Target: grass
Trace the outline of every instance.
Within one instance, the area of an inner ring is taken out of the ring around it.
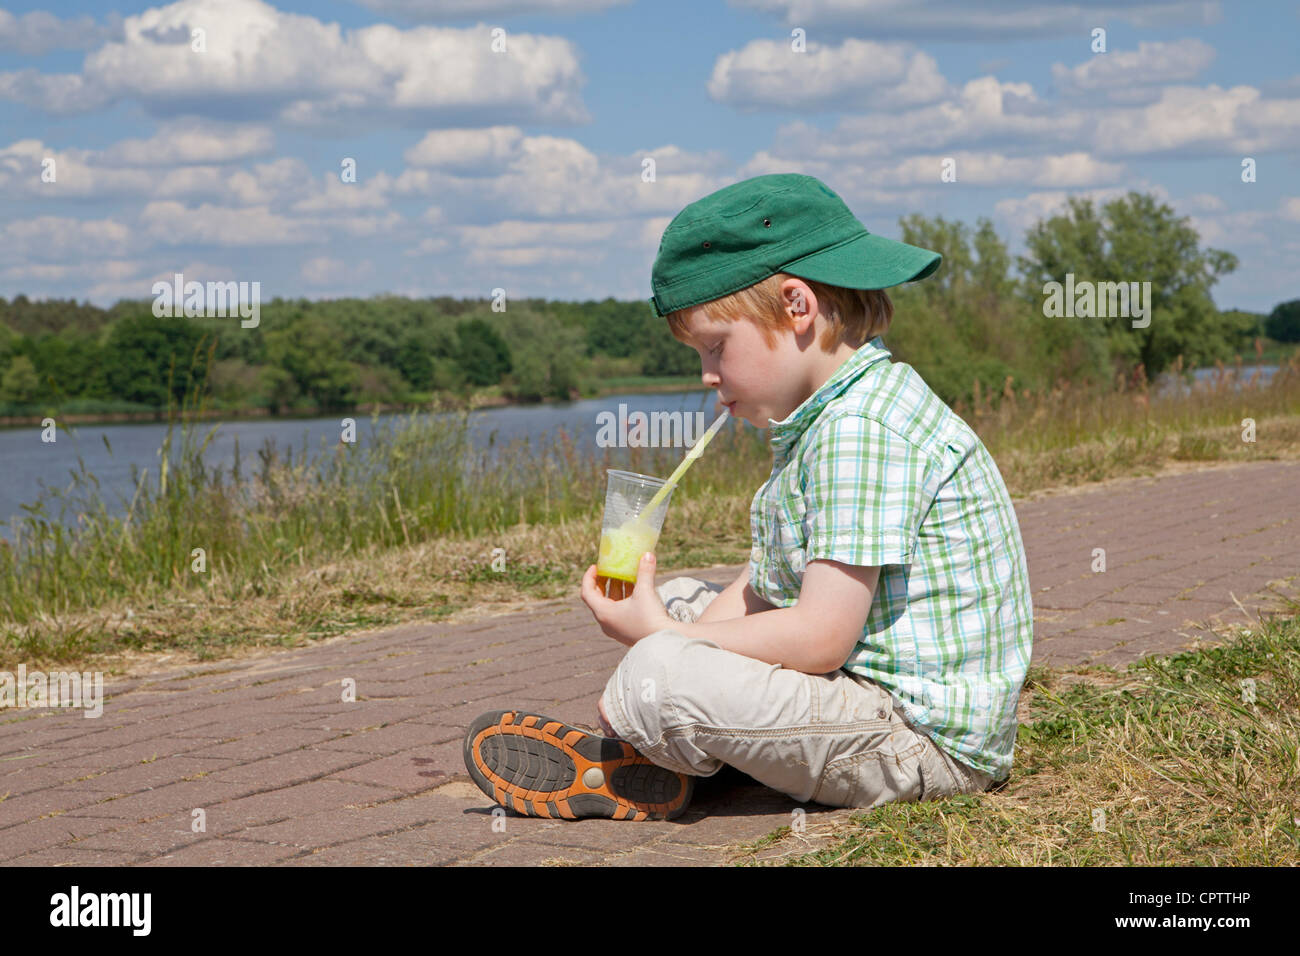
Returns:
[[[1049,487],[1078,485],[1130,474],[1149,474],[1174,462],[1232,462],[1295,457],[1300,450],[1300,349],[1295,349],[1267,387],[1243,374],[1240,359],[1235,369],[1220,364],[1216,376],[1207,386],[1163,396],[1154,395],[1143,378],[1107,389],[1082,392],[1066,383],[1042,394],[1017,393],[1009,387],[997,396],[978,397],[972,409],[955,408],[969,423],[993,455],[1011,494],[1026,494]],[[1247,419],[1254,423],[1254,442],[1244,440]]]
[[[1300,604],[1291,602],[1290,616],[1273,617],[1254,630],[1224,634],[1224,644],[1164,658],[1147,657],[1120,674],[1105,667],[1074,671],[1032,667],[1020,700],[1021,718],[1012,777],[996,791],[923,803],[892,804],[851,814],[845,822],[819,826],[811,813],[801,834],[784,827],[736,850],[737,865],[844,866],[872,865],[1077,866],[1300,866],[1300,616]]]
[[[361,628],[418,620],[452,620],[574,595],[582,573],[595,557],[607,467],[667,475],[681,459],[681,448],[607,449],[599,459],[579,456],[565,431],[543,446],[524,439],[498,449],[470,449],[467,436],[468,411],[436,421],[421,415],[358,426],[358,442],[317,449],[264,447],[225,471],[203,462],[213,426],[201,424],[202,401],[169,413],[170,427],[155,469],[136,472],[133,498],[115,510],[82,462],[65,489],[51,491],[14,522],[12,544],[0,541],[0,666],[97,662],[111,672],[114,657],[172,649],[204,661],[251,647],[291,646]],[[1084,395],[1066,386],[1034,395],[1006,391],[960,411],[992,452],[1013,496],[1190,464],[1300,458],[1300,356],[1298,349],[1267,386],[1234,387],[1232,369],[1191,395],[1157,397],[1142,382]],[[657,551],[661,569],[745,563],[750,549],[748,504],[772,466],[765,433],[735,422],[724,429],[677,489]],[[1254,419],[1256,442],[1242,441],[1242,419]]]

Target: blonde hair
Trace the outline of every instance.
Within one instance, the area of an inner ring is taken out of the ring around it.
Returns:
[[[827,318],[827,327],[818,343],[824,352],[832,352],[842,343],[857,347],[888,330],[893,317],[893,304],[884,290],[859,290],[833,286],[783,273],[777,274],[739,291],[706,303],[710,319],[732,322],[747,317],[758,326],[769,349],[774,347],[778,332],[789,327],[786,301],[781,298],[781,284],[788,278],[800,278],[815,295],[821,314]],[[690,343],[687,319],[691,311],[699,305],[675,311],[666,316],[671,332],[680,341]]]

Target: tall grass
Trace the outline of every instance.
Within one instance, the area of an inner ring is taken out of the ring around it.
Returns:
[[[681,448],[606,449],[598,456],[579,454],[568,431],[476,449],[470,446],[468,410],[436,416],[420,413],[359,423],[356,442],[297,449],[267,444],[225,468],[208,465],[204,455],[215,434],[198,391],[172,410],[156,467],[132,471],[134,490],[128,501],[110,502],[80,457],[67,490],[49,490],[12,523],[11,542],[0,541],[0,655],[70,660],[118,646],[193,646],[204,652],[215,645],[325,634],[488,601],[571,594],[596,549],[607,467],[667,476],[681,459]],[[1142,379],[1084,391],[1066,384],[1034,393],[979,394],[972,408],[956,408],[989,446],[1012,493],[1133,473],[1168,461],[1300,457],[1300,350],[1266,384],[1234,381],[1234,372],[1223,368],[1216,382],[1187,394],[1157,395]],[[662,569],[744,561],[749,548],[748,503],[772,468],[766,433],[735,422],[716,436],[703,460],[688,472],[676,492],[658,551]],[[510,544],[509,573],[487,574],[491,549]],[[1256,421],[1257,441],[1241,441],[1243,418]]]
[[[1212,382],[1159,393],[1150,386],[1140,365],[1132,378],[1118,377],[1109,388],[1080,389],[1064,381],[1049,390],[1016,393],[1008,381],[1000,394],[982,393],[976,380],[973,407],[953,406],[967,420],[993,455],[1011,492],[1022,493],[1053,485],[1099,480],[1139,468],[1152,468],[1171,460],[1209,460],[1277,457],[1300,442],[1300,348],[1295,349],[1265,385],[1257,369],[1249,378],[1243,374],[1240,356],[1234,369],[1219,363]],[[1255,423],[1254,442],[1245,441],[1247,418]],[[1182,374],[1181,359],[1172,370],[1176,377]]]
[[[670,448],[606,449],[600,457],[579,455],[568,432],[560,428],[550,443],[521,438],[500,449],[492,445],[476,452],[469,444],[469,410],[436,418],[421,412],[357,427],[357,440],[311,451],[263,445],[250,471],[237,448],[230,468],[206,465],[205,453],[217,430],[196,421],[202,405],[171,411],[156,470],[132,468],[134,495],[119,508],[107,499],[80,456],[67,491],[50,490],[14,523],[12,544],[0,540],[0,622],[21,625],[125,596],[137,600],[163,592],[206,589],[217,579],[229,598],[262,593],[285,567],[313,566],[356,553],[407,546],[438,538],[470,538],[523,525],[549,525],[599,514],[603,506],[606,467],[619,467],[662,475],[673,469],[684,451]],[[761,437],[736,427],[713,443],[711,454],[760,462],[765,452]],[[684,477],[678,494],[714,494],[718,471],[696,467]]]

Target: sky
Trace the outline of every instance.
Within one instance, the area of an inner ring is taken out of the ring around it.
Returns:
[[[1135,2],[1078,4],[1029,0],[337,0],[182,0],[167,5],[88,3],[0,6],[0,295],[87,300],[104,307],[122,298],[152,298],[155,281],[260,282],[261,298],[395,295],[563,299],[649,299],[651,267],[664,227],[688,203],[742,179],[779,171],[815,175],[839,194],[871,233],[900,238],[899,218],[917,212],[970,223],[987,216],[1016,253],[1027,228],[1075,195],[1104,201],[1133,189],[1153,193],[1200,232],[1202,246],[1234,252],[1240,265],[1213,290],[1218,306],[1264,312],[1300,293],[1300,3]],[[1245,160],[1253,160],[1254,182],[1242,181]],[[947,158],[956,181],[942,181]]]

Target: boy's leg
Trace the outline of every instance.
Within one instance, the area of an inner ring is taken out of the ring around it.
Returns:
[[[665,582],[656,588],[657,593],[663,602],[670,617],[678,621],[689,622],[696,621],[712,601],[725,589],[724,585],[710,583],[693,577],[681,576]]]
[[[711,602],[725,589],[724,585],[715,584],[688,576],[680,576],[658,586],[656,590],[670,617],[680,621],[695,622]],[[608,721],[602,702],[598,707],[598,724],[602,732],[609,736],[620,736]]]
[[[667,629],[648,636],[632,647],[607,685],[601,702],[614,731],[655,764],[684,773],[711,777],[725,762],[800,802],[811,801],[836,806],[871,807],[893,801],[927,800],[985,789],[990,778],[950,758],[925,735],[908,724],[887,689],[841,670],[825,675],[811,675],[752,659]]]

